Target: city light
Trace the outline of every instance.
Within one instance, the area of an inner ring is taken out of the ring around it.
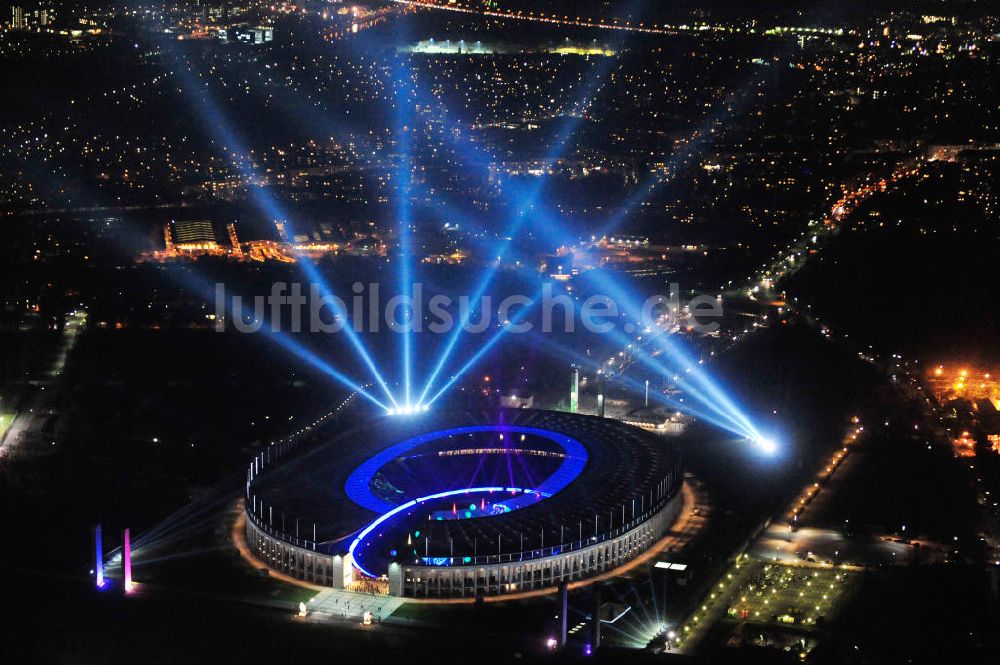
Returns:
[[[1000,42],[996,2],[890,0],[865,13],[841,4],[611,1],[413,0],[293,2],[83,3],[19,0],[5,10],[0,40],[8,96],[0,136],[0,213],[5,221],[4,248],[16,276],[0,298],[4,369],[0,374],[0,493],[16,524],[38,525],[5,551],[12,563],[4,646],[48,662],[218,655],[232,663],[260,659],[261,634],[290,662],[311,655],[300,633],[339,623],[371,635],[331,635],[341,661],[427,651],[424,627],[451,633],[438,661],[475,662],[477,654],[596,659],[723,656],[731,659],[959,661],[990,653],[997,594],[982,593],[982,570],[1000,565],[1000,317],[986,272],[1000,253]]]
[[[467,321],[463,321],[450,333],[423,380],[415,405],[411,397],[414,375],[412,320],[404,323],[399,362],[401,396],[392,392],[370,352],[349,325],[342,327],[352,347],[388,400],[386,405],[359,387],[357,383],[288,339],[275,335],[279,343],[323,369],[329,375],[383,408],[388,416],[410,416],[424,412],[465,376],[503,337],[508,328],[503,327],[468,357],[440,388],[435,389],[435,383],[457,347]],[[401,293],[409,293],[412,285],[410,213],[412,157],[413,148],[410,136],[415,104],[427,105],[436,101],[412,84],[412,74],[399,58],[390,69],[390,84],[394,97],[394,132],[400,151],[396,172],[397,188],[396,211],[399,246],[397,274]],[[658,351],[674,362],[672,368],[646,354],[641,361],[667,374],[679,366],[685,373],[684,380],[677,382],[698,405],[677,403],[676,408],[701,415],[713,414],[706,419],[745,436],[755,436],[756,430],[742,411],[708,376],[704,370],[688,360],[672,340],[662,339]],[[514,237],[532,211],[546,231],[558,237],[566,234],[560,223],[537,206],[547,181],[542,179],[529,189],[513,186],[508,195],[514,211],[506,228],[491,252],[498,258],[486,267],[474,290],[474,299],[484,292],[491,283]],[[194,108],[218,131],[223,143],[234,148],[234,164],[251,180],[260,180],[260,175],[249,162],[239,157],[249,154],[246,146],[204,86],[199,86],[194,74],[182,66],[180,74],[191,91]],[[580,121],[580,114],[564,118],[546,160],[557,160],[576,132]],[[605,59],[579,86],[576,106],[585,105],[605,77],[611,59]],[[271,218],[280,220],[290,230],[289,217],[263,188],[252,187],[251,192],[260,208]],[[470,163],[480,162],[484,152],[479,145],[457,138],[462,132],[450,131],[445,134],[457,142],[456,146]],[[298,261],[306,275],[329,296],[331,291],[311,260]],[[627,309],[628,289],[618,283],[617,278],[606,274],[601,276],[612,288],[611,295],[619,299],[621,308]],[[651,194],[649,188],[640,188],[611,224],[615,226],[628,211]],[[347,321],[347,313],[338,309],[335,315]],[[687,142],[693,151],[698,149],[698,142]],[[417,314],[408,310],[404,316],[409,319]],[[448,123],[446,108],[441,117]],[[469,307],[464,318],[472,315]]]

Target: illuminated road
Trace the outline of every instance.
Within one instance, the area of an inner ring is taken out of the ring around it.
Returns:
[[[800,270],[815,251],[820,240],[836,233],[854,210],[864,201],[874,195],[888,191],[891,187],[920,174],[920,164],[912,160],[899,165],[887,178],[878,178],[871,174],[864,176],[860,183],[851,187],[838,199],[831,204],[829,213],[820,220],[810,220],[805,231],[770,262],[765,264],[758,273],[750,278],[750,282],[745,288],[750,297],[756,299],[775,300],[772,290],[778,281]]]
[[[565,15],[547,14],[540,12],[526,12],[501,9],[487,9],[480,7],[468,7],[456,4],[445,4],[431,0],[392,0],[397,3],[430,10],[447,11],[496,18],[577,27],[625,31],[652,34],[674,35],[689,31],[712,30],[712,26],[679,26],[635,24],[617,19],[598,19],[582,17],[572,17]]]
[[[87,315],[85,311],[75,311],[66,315],[64,329],[52,363],[41,379],[29,382],[36,388],[24,407],[14,416],[7,429],[0,436],[0,460],[11,454],[15,449],[29,442],[33,436],[40,435],[50,417],[54,416],[53,406],[56,402],[56,389],[66,363],[76,343],[78,335],[85,325]],[[55,440],[50,440],[45,445],[55,445]],[[54,435],[48,437],[53,439]]]
[[[616,18],[599,18],[563,15],[538,11],[509,10],[498,7],[488,9],[484,7],[471,7],[441,0],[393,0],[395,3],[433,11],[447,11],[501,19],[523,21],[582,28],[622,31],[647,34],[672,35],[706,32],[717,32],[774,35],[781,34],[799,34],[841,36],[845,33],[841,28],[790,27],[777,27],[758,31],[753,28],[742,28],[735,26],[697,22],[677,24],[634,22]]]
[[[778,309],[778,313],[794,313],[794,308],[774,291],[778,282],[800,270],[817,250],[821,240],[836,234],[862,202],[874,195],[889,191],[893,186],[919,175],[921,164],[915,161],[908,161],[899,165],[886,177],[867,174],[858,178],[855,185],[845,185],[843,194],[830,205],[828,214],[817,220],[811,220],[802,234],[794,240],[774,258],[766,263],[739,288],[719,288],[729,296],[745,297],[774,304]],[[601,365],[609,380],[618,377],[625,379],[628,370],[639,363],[642,356],[657,357],[662,351],[657,347],[661,336],[676,333],[686,325],[686,320],[673,321],[662,316],[652,330],[647,329],[632,342],[622,347]],[[730,347],[741,341],[746,333],[766,327],[755,321],[751,327],[744,330],[742,334],[731,334]],[[675,383],[687,377],[675,374],[671,382]],[[707,362],[710,358],[698,359],[699,366]]]

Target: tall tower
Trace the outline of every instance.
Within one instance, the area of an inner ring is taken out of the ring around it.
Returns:
[[[133,590],[132,573],[132,564],[131,549],[130,532],[130,528],[125,528],[123,532],[122,560],[123,580],[123,589],[125,593],[129,593]]]
[[[94,529],[95,557],[95,566],[94,570],[95,578],[95,585],[99,590],[105,587],[103,552],[102,535],[102,528],[100,524],[97,524]]]
[[[570,402],[570,413],[578,413],[579,397],[579,368],[574,363],[571,367],[572,374],[571,379]]]
[[[597,416],[601,418],[605,417],[605,388],[606,382],[603,370],[598,370],[597,377]]]
[[[172,232],[170,223],[164,224],[164,230],[165,252],[168,255],[174,255],[174,248]]]
[[[231,253],[232,255],[242,259],[244,256],[242,249],[240,245],[236,229],[235,223],[229,223],[227,226],[227,231],[231,245]]]

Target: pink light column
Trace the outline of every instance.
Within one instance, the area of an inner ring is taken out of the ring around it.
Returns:
[[[125,528],[123,534],[123,556],[122,560],[123,570],[123,588],[125,593],[130,593],[133,589],[132,575],[131,554],[130,532],[129,528]]]

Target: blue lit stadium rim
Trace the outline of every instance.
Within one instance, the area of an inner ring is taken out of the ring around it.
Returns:
[[[350,500],[381,515],[358,534],[349,547],[349,559],[358,570],[369,577],[377,577],[363,567],[355,555],[355,551],[373,531],[393,518],[422,503],[451,496],[490,493],[511,493],[511,498],[492,502],[490,512],[473,511],[460,513],[459,518],[483,517],[500,512],[506,513],[531,505],[556,494],[575,480],[585,468],[588,458],[586,448],[577,440],[564,434],[538,428],[518,426],[481,425],[439,430],[422,434],[393,445],[368,459],[351,474],[345,484],[345,491]],[[554,442],[564,450],[565,456],[558,469],[535,488],[518,488],[497,486],[453,489],[414,499],[400,505],[396,505],[375,495],[371,489],[371,481],[381,468],[394,459],[422,445],[453,436],[486,432],[495,432],[503,435],[520,434],[536,436]]]
[[[544,496],[555,495],[576,479],[586,466],[588,458],[587,450],[578,440],[563,434],[539,428],[511,425],[476,425],[435,431],[419,435],[395,444],[371,457],[359,466],[345,481],[345,492],[353,502],[378,514],[383,514],[397,509],[397,505],[375,495],[371,489],[371,482],[377,472],[392,460],[422,445],[441,439],[458,435],[488,432],[504,434],[525,434],[547,439],[562,447],[566,454],[559,468],[532,490]],[[522,494],[502,502],[506,513],[533,503],[536,498],[529,494]]]
[[[523,488],[502,487],[497,486],[493,487],[487,487],[465,488],[441,492],[412,500],[396,507],[379,517],[362,530],[349,547],[349,558],[352,564],[361,572],[369,577],[379,577],[364,568],[358,561],[355,552],[358,547],[374,530],[394,517],[404,513],[411,508],[428,501],[459,495],[469,495],[487,493],[515,493],[534,501],[550,496],[536,491]],[[441,557],[432,560],[432,565],[447,565],[450,559]]]

